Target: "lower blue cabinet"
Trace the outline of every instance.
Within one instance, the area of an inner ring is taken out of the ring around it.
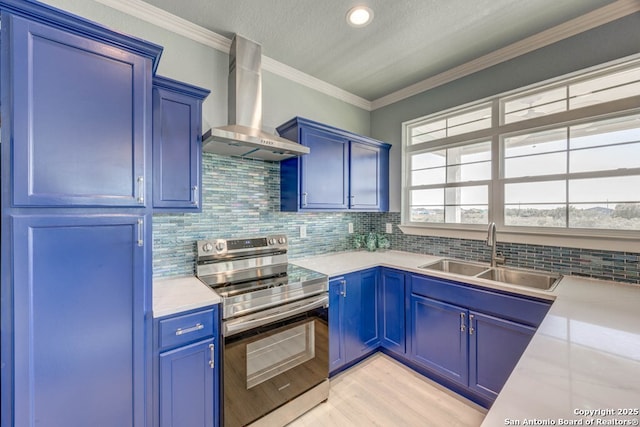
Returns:
[[[469,387],[479,394],[492,400],[496,398],[534,334],[536,329],[532,327],[481,313],[469,311],[469,337],[470,341],[469,362]]]
[[[154,426],[159,427],[214,427],[219,425],[220,404],[219,379],[219,364],[218,307],[215,306],[161,318],[155,321],[155,347],[157,356],[155,366],[156,387],[155,400],[157,402]]]
[[[406,355],[406,316],[405,316],[407,304],[405,300],[406,296],[406,275],[404,272],[387,268],[381,268],[379,288],[379,326],[381,345],[384,348],[398,355]]]
[[[337,277],[331,279],[329,285],[330,298],[329,309],[330,360],[329,370],[333,373],[377,349],[380,343],[378,331],[378,267]]]
[[[466,386],[468,379],[468,368],[467,309],[413,294],[410,299],[411,303],[411,344],[411,357],[413,361],[449,379]]]

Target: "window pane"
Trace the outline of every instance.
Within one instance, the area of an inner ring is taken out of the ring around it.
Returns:
[[[505,138],[503,144],[505,157],[510,157],[532,155],[567,150],[567,130],[564,128],[509,137]]]
[[[566,186],[565,181],[545,181],[541,182],[521,183],[505,184],[505,204],[513,204],[554,203],[564,203],[566,200]]]
[[[530,108],[551,103],[565,99],[566,95],[566,89],[564,86],[557,88],[531,93],[506,101],[503,107],[505,113],[511,113],[517,111],[527,110]]]
[[[633,83],[620,87],[616,87],[583,95],[570,99],[570,109],[574,109],[607,102],[625,98],[628,97],[640,95],[640,83]]]
[[[582,172],[608,170],[613,170],[621,168],[636,168],[640,167],[640,143],[630,144],[572,151],[570,155],[570,172]]]
[[[448,154],[448,164],[458,164],[492,160],[491,159],[491,141],[471,144],[450,148],[447,150]]]
[[[616,177],[573,180],[569,180],[569,201],[573,203],[577,202],[596,203],[607,202],[611,203],[620,202],[640,202],[640,176],[627,176],[625,177]]]
[[[571,108],[576,108],[615,100],[640,94],[640,72],[636,66],[634,68],[612,73],[570,85],[569,89]]]
[[[412,206],[410,210],[410,221],[413,222],[436,223],[444,223],[444,210],[441,206],[440,208],[434,207],[430,207]]]
[[[507,178],[531,176],[539,176],[544,175],[565,173],[567,168],[566,151],[560,153],[546,154],[537,156],[517,157],[504,160],[504,177]]]
[[[472,205],[479,204],[488,205],[488,186],[473,186],[471,187],[461,187],[447,188],[445,193],[446,197],[446,205]]]
[[[446,223],[473,224],[488,224],[488,205],[466,206],[456,206],[447,206],[445,209],[445,217]]]
[[[491,179],[491,162],[484,162],[482,163],[477,163],[465,165],[452,166],[447,169],[447,182],[451,183],[458,182],[465,182]]]
[[[631,116],[602,121],[598,121],[570,127],[570,148],[574,149],[601,146],[630,142],[640,142],[640,115]]]
[[[569,210],[569,223],[570,227],[577,228],[611,229],[626,230],[640,230],[640,203],[619,203],[617,204],[586,204],[570,205]]]
[[[419,205],[444,206],[444,189],[441,188],[437,189],[411,190],[411,205],[414,206]]]
[[[540,205],[505,205],[505,225],[514,226],[547,227],[566,227],[566,206],[554,204],[542,204]]]
[[[445,181],[446,175],[445,177],[446,168],[436,168],[434,169],[425,169],[411,172],[412,186],[431,185],[436,184],[441,184],[447,182]]]
[[[439,151],[426,152],[428,153],[415,154],[411,156],[411,170],[425,169],[426,168],[442,167],[446,165],[446,150],[437,150]]]
[[[505,114],[505,122],[506,124],[535,118],[559,112],[566,111],[566,101],[562,100],[557,102],[531,107],[526,110],[523,110],[511,113]]]

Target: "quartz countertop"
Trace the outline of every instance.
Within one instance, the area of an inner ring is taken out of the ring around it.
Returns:
[[[565,276],[553,291],[539,291],[516,286],[496,284],[486,280],[428,270],[429,275],[458,280],[491,288],[500,289],[555,301],[483,422],[482,427],[513,425],[638,425],[640,402],[640,291],[640,286],[569,276]],[[374,266],[384,266],[424,274],[428,272],[418,266],[437,261],[439,257],[394,251],[374,252],[352,251],[290,261],[333,277]]]
[[[197,278],[193,276],[185,276],[153,280],[153,317],[156,318],[220,303],[221,299],[217,293],[203,283]]]

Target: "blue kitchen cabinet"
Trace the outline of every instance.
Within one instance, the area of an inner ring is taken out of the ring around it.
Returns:
[[[13,335],[14,407],[3,407],[3,414],[13,412],[15,426],[143,426],[146,422],[145,388],[148,351],[145,329],[151,327],[144,314],[150,312],[147,290],[148,272],[145,267],[150,238],[149,215],[15,215],[11,217],[13,241],[13,261],[10,267],[13,272]],[[3,340],[11,335],[3,333]]]
[[[281,211],[341,211],[350,210],[373,211],[388,211],[389,153],[390,145],[376,140],[302,118],[297,117],[277,128],[281,136],[309,147],[310,154],[285,160],[281,164]]]
[[[532,327],[470,310],[469,315],[469,386],[471,390],[493,401],[497,396],[523,353],[534,334],[536,329]]]
[[[154,425],[158,427],[180,427],[185,426],[214,427],[219,425],[220,394],[219,389],[219,311],[217,305],[161,318],[155,321],[156,385],[157,393]]]
[[[381,268],[380,281],[379,288],[380,292],[379,303],[380,341],[382,347],[396,354],[402,355],[406,355],[406,312],[405,308],[407,304],[405,300],[406,296],[406,275],[404,272],[388,268]]]
[[[411,358],[415,362],[446,378],[466,386],[468,381],[468,341],[466,332],[468,311],[461,307],[413,294],[410,298],[411,304]]]
[[[13,150],[12,203],[16,206],[75,206],[144,207],[147,201],[145,181],[150,177],[150,162],[145,145],[151,132],[151,122],[148,117],[151,106],[151,77],[153,69],[153,58],[159,56],[160,48],[150,45],[146,47],[138,39],[130,39],[136,45],[130,51],[118,44],[129,42],[120,36],[111,37],[107,30],[83,23],[74,28],[74,20],[43,6],[27,2],[3,1],[3,44],[8,50],[3,68],[7,81],[6,90],[10,91],[11,114],[3,118],[3,125],[10,123],[11,135],[5,141],[11,141]],[[35,9],[32,19],[8,13],[14,6]],[[62,21],[57,25],[51,24],[46,19]],[[142,48],[146,49],[145,56],[137,51]]]
[[[151,359],[151,214],[147,196],[151,194],[151,80],[162,48],[121,34],[35,1],[1,0],[1,133],[2,226],[1,293],[2,330],[1,357],[1,424],[21,426],[147,426],[150,420]]]
[[[380,343],[378,331],[378,282],[379,272],[378,268],[373,268],[330,279],[329,327],[330,341],[330,372],[334,372],[355,362],[376,350]]]
[[[208,90],[200,88],[156,75],[153,81],[153,211],[174,212],[201,212],[201,166],[202,146],[201,141],[202,101],[210,94]]]
[[[410,275],[410,360],[420,368],[424,369],[446,385],[458,386],[456,390],[486,406],[490,406],[503,386],[549,308],[550,304],[542,301],[475,287],[471,285],[420,275]]]

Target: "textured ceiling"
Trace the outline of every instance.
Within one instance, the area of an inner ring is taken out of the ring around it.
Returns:
[[[462,64],[510,44],[608,4],[613,0],[304,0],[144,0],[148,3],[229,38],[238,33],[261,44],[263,54],[310,75],[371,101]],[[355,4],[365,4],[374,10],[375,18],[366,28],[353,28],[345,22],[346,12]]]

